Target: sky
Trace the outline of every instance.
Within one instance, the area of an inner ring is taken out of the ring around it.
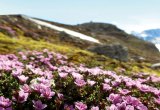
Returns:
[[[120,28],[124,30],[129,33],[129,32],[133,31],[140,32],[147,29],[151,29],[160,28],[160,0],[0,0],[0,15],[9,14],[22,14],[34,17],[36,17],[44,19],[61,23],[70,24],[78,24],[86,22],[91,22],[89,21],[98,22],[111,23],[116,25]]]

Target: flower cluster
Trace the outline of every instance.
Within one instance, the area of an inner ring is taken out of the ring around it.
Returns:
[[[122,74],[118,74],[113,71],[105,70],[101,69],[100,67],[88,68],[84,65],[76,65],[68,61],[67,57],[58,53],[50,52],[47,50],[40,52],[34,51],[20,52],[18,56],[12,54],[8,55],[0,55],[0,94],[0,109],[5,110],[17,110],[25,108],[26,109],[30,109],[41,110],[46,109],[51,110],[55,109],[64,110],[160,110],[160,79],[158,76],[141,73],[133,74],[129,76],[126,76]],[[126,72],[124,71],[119,73]]]

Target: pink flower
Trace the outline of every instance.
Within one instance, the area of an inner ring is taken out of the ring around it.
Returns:
[[[124,102],[116,104],[118,109],[119,110],[125,110],[126,108],[126,104],[127,103]]]
[[[103,86],[103,90],[108,91],[112,89],[112,88],[109,84],[105,84],[104,82]]]
[[[150,92],[151,90],[149,86],[147,85],[137,85],[138,89],[143,92]]]
[[[156,99],[155,97],[154,101],[158,104],[160,105],[160,98],[158,98]]]
[[[126,89],[118,89],[121,94],[126,95],[131,92],[132,91],[130,91]]]
[[[51,81],[43,77],[37,78],[37,80],[42,84],[48,87],[52,86],[51,85]]]
[[[117,110],[119,109],[115,106],[117,105],[112,104],[110,107],[108,106],[107,105],[106,110]]]
[[[112,86],[116,87],[117,86],[121,83],[119,82],[115,80],[115,81],[110,82],[112,83]]]
[[[151,81],[154,82],[160,82],[160,77],[152,76],[151,77]]]
[[[47,87],[43,84],[32,84],[32,86],[31,86],[34,91],[39,92],[40,92],[40,91],[44,86]]]
[[[127,105],[125,110],[135,110],[134,106],[128,105]]]
[[[148,79],[143,79],[139,78],[135,81],[141,82],[139,83],[144,83],[148,81]]]
[[[91,110],[99,110],[99,107],[97,106],[92,106]]]
[[[44,49],[43,51],[44,53],[48,53],[49,52],[48,49]]]
[[[35,83],[36,84],[32,84],[31,88],[32,86],[33,90],[35,90],[37,92],[41,93],[41,89],[42,91],[44,89],[45,91],[45,89],[51,87],[47,85],[45,85],[42,83],[38,84],[40,83]]]
[[[86,82],[82,79],[76,79],[74,83],[78,86],[81,87],[86,85]]]
[[[23,70],[24,69],[19,69],[21,68],[14,70],[13,69],[11,74],[16,77],[22,74]]]
[[[48,63],[48,65],[51,71],[57,70],[58,68],[57,67],[52,65],[53,64]]]
[[[48,99],[51,99],[53,95],[54,97],[55,93],[56,92],[51,91],[51,89],[47,87],[46,88],[42,88],[40,91],[41,93],[41,97],[44,97]]]
[[[17,103],[22,103],[26,101],[27,101],[28,95],[30,94],[23,92],[25,91],[19,91],[17,96],[16,94],[13,98],[13,100],[19,102]]]
[[[5,107],[0,107],[0,110],[12,110],[12,107],[4,108]]]
[[[30,93],[31,92],[31,88],[26,84],[25,84],[19,89],[25,92],[26,93]]]
[[[88,78],[87,83],[91,86],[93,86],[96,82],[89,79]]]
[[[62,59],[63,57],[63,55],[62,55],[58,53],[57,52],[56,56],[58,60]]]
[[[79,110],[86,110],[87,109],[87,105],[81,102],[75,102],[75,107]]]
[[[19,78],[20,82],[25,83],[28,79],[30,77],[23,76],[25,75],[20,75],[19,77],[18,75],[18,80]]]
[[[12,102],[7,98],[5,98],[2,96],[0,96],[0,110],[12,110],[11,106]]]
[[[109,100],[114,104],[121,103],[122,101],[122,97],[118,94],[111,93],[109,96]]]
[[[129,96],[125,96],[127,97],[123,97],[123,101],[127,102],[126,103],[136,107],[137,106],[141,104],[141,102],[135,97]]]
[[[152,94],[153,93],[159,97],[160,97],[160,90],[159,90],[156,88],[152,90]]]
[[[77,69],[81,72],[87,72],[88,68],[86,68],[82,66],[81,66]]]
[[[90,73],[90,74],[95,76],[100,74],[103,73],[101,69],[99,67],[95,67],[95,68],[88,69],[88,70]]]
[[[46,71],[45,70],[44,75],[47,79],[52,79],[53,77],[53,73],[50,71]]]
[[[139,110],[148,110],[148,108],[142,104],[138,105],[136,108]]]
[[[131,88],[131,87],[135,85],[135,82],[131,79],[127,77],[123,77],[125,78],[123,79],[125,82],[127,87]]]
[[[46,104],[42,104],[42,102],[40,100],[36,101],[33,100],[32,103],[33,101],[33,106],[35,109],[36,110],[42,110],[46,108],[48,106]]]
[[[66,61],[60,60],[59,59],[60,64],[63,64],[61,65],[68,63]]]
[[[58,95],[58,98],[62,100],[64,97],[64,95],[60,93],[56,94]]]
[[[64,110],[75,110],[73,106],[74,105],[69,105],[65,104],[64,106]]]
[[[72,74],[73,78],[79,79],[83,79],[83,75],[80,74],[75,72],[70,73]]]
[[[112,80],[107,78],[105,79],[104,80],[105,83],[108,83]]]
[[[68,74],[69,73],[61,72],[60,71],[59,76],[62,78],[66,78]]]

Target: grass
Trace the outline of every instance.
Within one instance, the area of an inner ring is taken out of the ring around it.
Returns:
[[[156,74],[160,75],[158,70],[152,70],[150,67],[151,64],[146,62],[133,62],[135,61],[129,62],[122,62],[112,59],[109,58],[102,55],[98,55],[90,52],[73,46],[57,44],[53,43],[46,42],[42,40],[37,41],[23,36],[19,36],[18,38],[12,38],[0,33],[0,54],[14,53],[15,54],[20,51],[32,50],[36,50],[39,51],[45,49],[46,49],[64,54],[68,56],[69,58],[68,60],[75,63],[75,64],[79,64],[81,63],[85,64],[89,67],[101,66],[102,67],[105,69],[117,71],[119,71],[120,68],[122,68],[126,69],[126,73],[124,74],[131,74],[131,72],[140,73],[138,72],[143,72]]]
[[[21,36],[18,38],[12,38],[8,37],[1,33],[0,34],[0,47],[1,53],[17,53],[18,51],[31,50],[41,50],[47,48],[47,49],[62,53],[66,54],[67,53],[71,53],[80,51],[84,51],[77,48],[65,45],[61,45],[49,43],[42,40],[37,41],[33,40],[30,38],[28,38]]]

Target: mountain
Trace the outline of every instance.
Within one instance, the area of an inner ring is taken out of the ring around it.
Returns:
[[[91,22],[75,25],[69,25],[45,20],[37,18],[30,17],[25,15],[1,15],[0,18],[0,43],[1,41],[0,48],[1,52],[6,51],[8,52],[13,50],[14,49],[10,49],[19,44],[13,45],[14,41],[15,41],[24,45],[24,44],[23,40],[28,41],[27,44],[30,41],[33,41],[30,43],[37,42],[44,42],[44,46],[49,45],[45,43],[48,43],[56,45],[61,45],[65,47],[69,47],[68,46],[85,50],[91,47],[96,46],[110,44],[117,44],[117,43],[128,48],[129,55],[130,59],[134,59],[136,57],[142,57],[150,61],[156,61],[156,62],[160,60],[159,58],[160,54],[158,50],[155,46],[155,45],[149,42],[147,42],[136,37],[132,35],[125,33],[125,32],[114,25],[106,23]],[[20,46],[14,48],[19,49],[25,48],[21,46]],[[25,47],[26,48],[30,47],[29,46],[25,46]],[[5,41],[7,39],[10,41]],[[11,47],[8,45],[12,45]],[[7,45],[4,44],[8,43]],[[41,46],[43,45],[38,45]]]
[[[144,30],[144,31],[139,33],[135,32],[131,33],[136,36],[137,36],[142,39],[150,42],[154,43],[155,45],[159,50],[160,52],[160,29],[150,29],[148,30]]]
[[[98,39],[102,42],[106,44],[110,44],[117,43],[117,42],[124,46],[128,47],[128,49],[130,56],[134,57],[141,56],[146,58],[147,57],[153,57],[158,55],[159,54],[158,50],[153,44],[149,42],[145,42],[145,41],[138,38],[132,35],[128,34],[124,31],[120,29],[114,25],[105,23],[101,23],[89,22],[91,23],[86,23],[78,25],[82,32],[89,33],[88,35],[94,36],[93,37]],[[151,56],[148,55],[150,54]],[[152,53],[153,51],[153,55]]]

